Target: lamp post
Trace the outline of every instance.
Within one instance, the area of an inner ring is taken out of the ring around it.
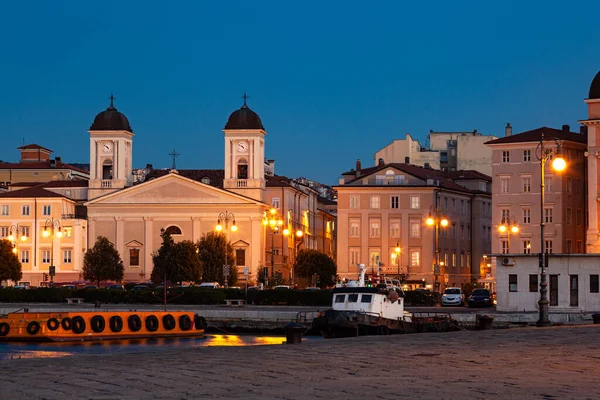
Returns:
[[[513,213],[511,217],[505,216],[502,219],[501,223],[498,227],[499,234],[507,234],[507,254],[510,254],[510,235],[511,233],[515,234],[519,232],[519,228],[515,218]]]
[[[18,243],[19,239],[22,241],[26,241],[27,239],[24,228],[19,229],[19,225],[17,224],[13,224],[10,228],[10,232],[8,238],[12,243],[13,241],[13,250],[12,248],[13,253],[18,255]],[[19,235],[19,231],[21,231],[21,235]]]
[[[541,169],[540,202],[540,244],[539,265],[541,269],[540,290],[540,300],[538,301],[539,309],[539,318],[536,324],[539,327],[551,326],[551,322],[549,319],[549,302],[547,294],[547,270],[548,256],[544,257],[544,253],[548,250],[545,247],[544,229],[545,227],[544,216],[545,211],[544,207],[545,199],[545,166],[546,162],[556,155],[552,162],[552,168],[557,172],[563,171],[566,167],[566,161],[560,156],[561,144],[560,140],[556,138],[552,139],[545,139],[542,130],[541,139],[536,150],[536,155],[540,162]],[[545,147],[545,143],[553,143],[553,146],[549,148]]]
[[[449,223],[448,219],[443,215],[440,219],[440,211],[438,205],[431,207],[428,218],[426,220],[426,224],[430,227],[435,227],[435,239],[434,237],[435,245],[435,262],[433,270],[435,278],[435,291],[439,292],[439,285],[438,278],[440,274],[440,260],[439,237],[439,232],[440,226],[447,227]],[[437,202],[437,193],[436,195],[436,204]]]
[[[49,270],[50,282],[50,286],[54,285],[53,284],[55,272],[55,268],[53,260],[54,252],[54,240],[55,236],[60,239],[62,236],[62,232],[61,228],[60,221],[53,218],[46,220],[42,234],[45,238],[46,237],[50,236],[51,240],[51,253]]]
[[[295,231],[294,238],[294,259],[292,264],[291,275],[291,280],[292,286],[294,286],[295,280],[295,265],[297,261],[298,247],[302,244],[303,240],[303,234],[304,236],[303,230],[299,229]]]
[[[271,275],[275,274],[274,273],[274,237],[275,233],[279,231],[282,226],[284,222],[277,212],[277,209],[271,208],[265,215],[262,222],[265,227],[269,227],[271,231]],[[267,269],[264,270],[264,284],[266,288],[268,285],[268,279]],[[287,228],[283,230],[283,234],[287,236],[289,234],[289,230]]]
[[[397,263],[397,271],[398,279],[401,280],[400,261],[402,248],[399,243],[397,243],[392,256],[395,260]]]
[[[223,266],[224,284],[225,288],[229,287],[228,286],[228,276],[230,272],[230,266],[227,259],[228,257],[228,233],[230,229],[232,233],[237,231],[237,227],[235,223],[235,217],[233,213],[225,211],[226,212],[221,212],[218,216],[218,220],[216,228],[215,228],[217,232],[222,232],[225,228],[224,237],[224,262]],[[231,229],[229,227],[229,222],[232,221]]]

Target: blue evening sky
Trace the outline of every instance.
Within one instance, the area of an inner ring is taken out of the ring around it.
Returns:
[[[341,173],[353,168],[358,158],[364,167],[373,165],[374,152],[409,132],[423,144],[428,131],[470,131],[475,129],[485,134],[503,135],[505,123],[511,122],[515,133],[541,126],[578,128],[576,121],[585,118],[589,84],[600,68],[600,1],[301,1],[20,1],[0,4],[0,160],[17,161],[19,145],[33,142],[49,148],[68,162],[89,162],[89,137],[87,131],[95,115],[107,107],[110,93],[116,94],[116,107],[128,117],[134,130],[134,167],[171,167],[169,153],[174,147],[181,154],[177,161],[178,168],[223,168],[223,127],[230,113],[241,106],[241,93],[248,91],[250,107],[259,114],[268,133],[266,147],[267,158],[276,160],[276,173],[292,177],[304,176],[328,184],[336,184]]]

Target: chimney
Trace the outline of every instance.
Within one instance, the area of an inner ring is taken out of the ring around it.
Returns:
[[[146,167],[146,169],[151,170],[153,170],[153,165],[151,164],[147,164]]]
[[[588,131],[588,127],[584,125],[580,126],[580,134],[585,135],[587,135]]]
[[[378,165],[379,166],[384,166],[385,164],[384,160],[383,158],[379,158]]]
[[[59,156],[55,157],[55,159],[56,163],[60,163],[62,162],[61,157],[57,157]]]
[[[562,125],[562,132],[565,133],[569,133],[570,131],[570,126],[566,124]]]
[[[356,164],[356,169],[355,176],[358,177],[361,175],[361,163],[360,159],[357,159]]]
[[[505,128],[505,136],[507,137],[512,136],[512,127],[510,123],[507,123],[506,127]]]

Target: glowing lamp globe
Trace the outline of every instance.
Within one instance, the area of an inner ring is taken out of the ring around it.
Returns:
[[[560,156],[556,156],[552,162],[552,168],[556,171],[560,171],[558,172],[565,170],[566,166],[566,162],[565,159]]]

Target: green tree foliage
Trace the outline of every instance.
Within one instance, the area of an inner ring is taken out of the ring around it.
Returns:
[[[208,232],[198,242],[199,255],[203,270],[202,277],[202,281],[207,282],[218,282],[224,285],[223,265],[230,265],[230,272],[228,276],[228,286],[235,286],[237,283],[237,269],[235,265],[235,260],[233,246],[227,240],[224,233]]]
[[[13,253],[13,245],[9,240],[3,239],[0,242],[0,281],[11,280],[17,283],[22,277],[22,267],[17,255],[18,254]]]
[[[326,254],[312,249],[301,249],[298,253],[295,266],[295,272],[296,276],[301,277],[307,280],[311,279],[312,274],[317,274],[319,278],[319,282],[318,286],[323,287],[332,286],[335,282],[337,272],[337,268],[334,260]]]
[[[99,236],[96,242],[92,248],[88,249],[84,257],[83,275],[84,279],[93,281],[100,285],[101,281],[109,280],[117,282],[123,280],[124,270],[123,263],[119,253],[111,242],[105,237]]]
[[[160,248],[153,255],[153,263],[154,265],[151,277],[152,282],[159,284],[164,282],[166,274],[166,280],[180,284],[183,282],[199,282],[202,272],[202,266],[199,259],[196,245],[188,239],[178,243],[175,243],[170,234],[162,229],[161,235],[163,242]]]

